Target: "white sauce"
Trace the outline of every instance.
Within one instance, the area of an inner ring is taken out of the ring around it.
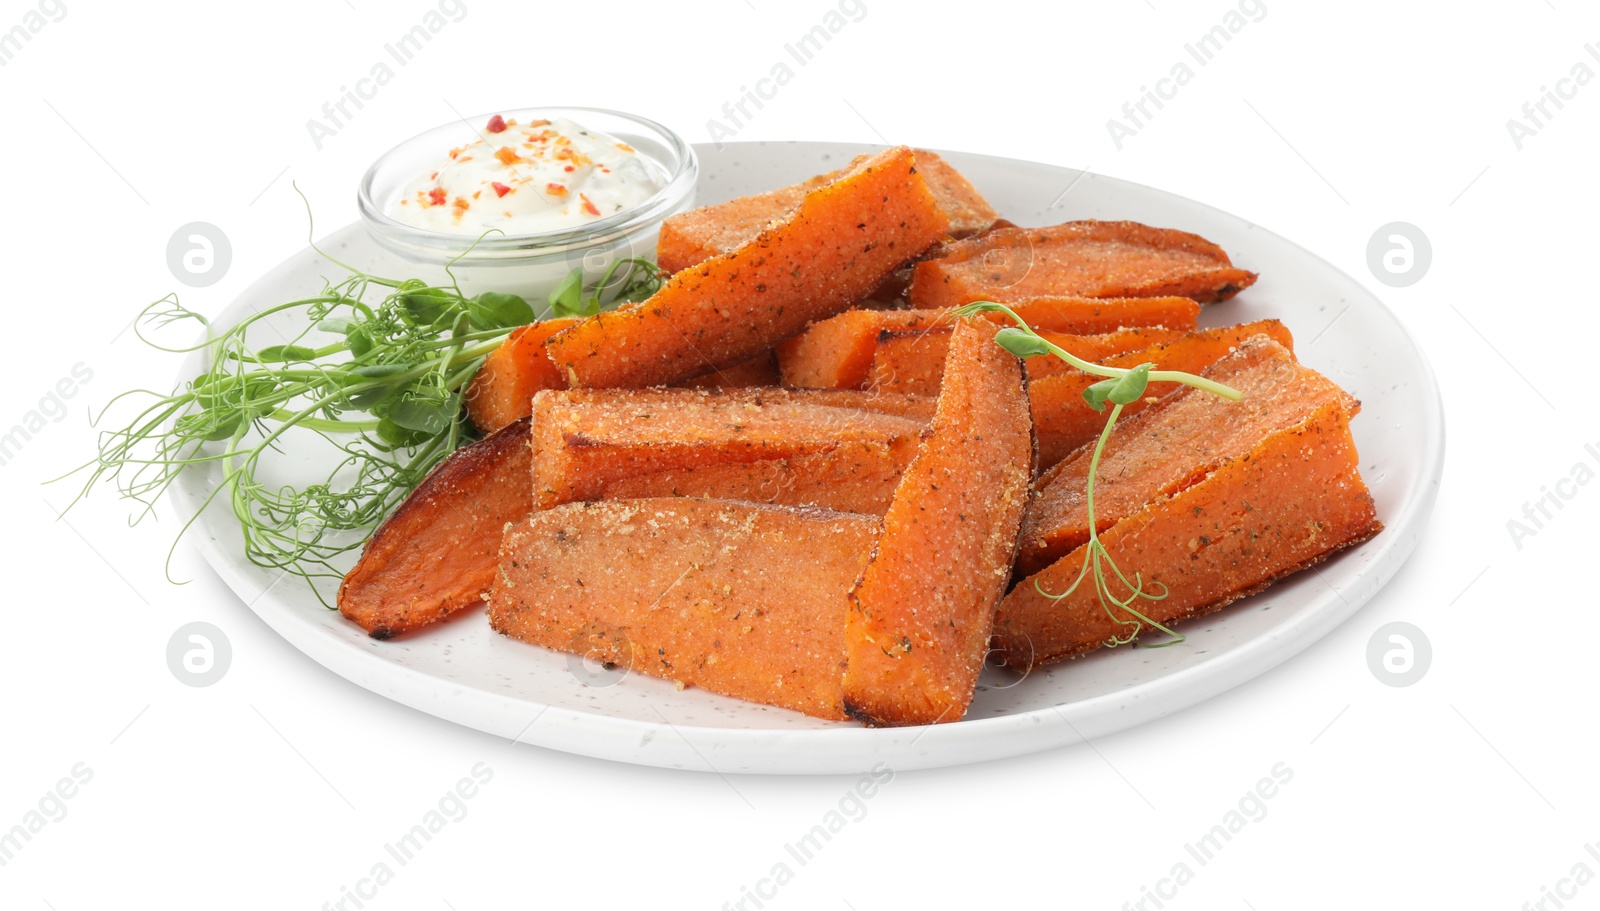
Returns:
[[[665,180],[635,150],[611,136],[587,129],[567,119],[521,124],[495,116],[481,132],[480,139],[449,152],[434,169],[409,183],[387,213],[401,223],[436,232],[476,236],[492,228],[510,235],[543,233],[577,227],[643,203],[663,187]]]

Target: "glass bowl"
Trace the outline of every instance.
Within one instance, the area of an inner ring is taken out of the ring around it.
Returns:
[[[574,268],[583,267],[586,282],[594,282],[615,260],[633,257],[652,258],[662,220],[692,207],[696,193],[699,163],[691,146],[666,126],[636,115],[599,108],[571,107],[533,107],[493,112],[518,122],[564,118],[627,143],[663,183],[663,188],[642,203],[580,226],[539,233],[510,235],[495,233],[481,237],[432,231],[400,222],[388,214],[410,181],[434,169],[449,150],[480,138],[478,131],[494,115],[484,114],[434,127],[403,142],[374,162],[359,184],[358,205],[368,232],[381,247],[412,265],[422,279],[437,283],[453,279],[469,294],[489,290],[520,294],[539,310],[549,292]]]

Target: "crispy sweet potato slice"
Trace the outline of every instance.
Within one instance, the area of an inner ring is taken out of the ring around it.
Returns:
[[[947,236],[958,239],[973,236],[989,229],[998,220],[998,213],[963,175],[940,156],[931,151],[919,149],[914,151],[918,166],[949,222]]]
[[[535,397],[532,420],[534,504],[542,509],[575,500],[603,497],[610,485],[625,478],[728,463],[763,461],[826,452],[853,441],[887,445],[901,438],[916,438],[931,415],[932,400],[922,396],[878,395],[852,391],[764,389],[702,390],[550,390]]]
[[[505,524],[525,518],[532,510],[530,450],[528,444],[528,418],[510,424],[483,440],[455,452],[435,468],[368,540],[357,564],[345,577],[336,600],[341,613],[377,639],[387,639],[435,622],[460,609],[478,604],[493,582],[500,539]]]
[[[905,392],[937,395],[951,333],[949,325],[922,330],[884,330],[879,335],[867,386],[882,392]],[[1078,357],[1096,363],[1115,354],[1145,348],[1183,336],[1183,331],[1149,327],[1140,327],[1093,335],[1077,335],[1039,330],[1040,336]],[[1024,359],[1030,382],[1042,377],[1076,370],[1065,361],[1052,355],[1041,355]]]
[[[992,341],[997,327],[982,321],[964,321],[955,328],[936,412],[916,458],[904,473],[884,520],[884,532],[851,595],[845,634],[848,664],[844,677],[845,709],[853,717],[873,725],[929,724],[958,720],[970,704],[989,641],[993,614],[1008,581],[1033,471],[1033,450],[1022,363]]]
[[[907,435],[886,442],[862,441],[843,443],[823,451],[746,463],[720,462],[627,477],[607,482],[598,496],[603,499],[632,499],[669,496],[729,499],[783,505],[823,507],[837,511],[881,516],[887,510],[902,472],[916,452],[920,437]]]
[[[834,181],[809,191],[791,214],[736,249],[674,274],[650,299],[589,318],[553,336],[546,344],[552,359],[567,373],[569,385],[580,387],[640,387],[669,383],[746,361],[801,331],[808,323],[846,310],[901,264],[938,240],[948,224],[907,148],[899,146],[868,159]]]
[[[1154,406],[1117,424],[1100,458],[1096,491],[1096,522],[1101,532],[1159,498],[1170,496],[1206,476],[1225,460],[1240,457],[1269,434],[1304,422],[1320,405],[1342,403],[1353,416],[1360,404],[1326,377],[1297,363],[1290,351],[1265,336],[1255,336],[1205,370],[1203,375],[1237,390],[1244,396],[1238,403],[1185,386]],[[1090,535],[1085,495],[1091,451],[1085,446],[1057,465],[1040,484],[1025,518],[1017,570],[1022,573],[1034,573],[1085,543]]]
[[[1030,386],[1030,396],[1042,465],[1048,468],[1097,436],[1104,425],[1105,415],[1091,409],[1082,398],[1083,389],[1102,378],[1072,370],[1041,378]],[[1292,351],[1292,336],[1278,320],[1263,320],[1234,326],[1196,331],[1158,346],[1104,358],[1100,363],[1111,367],[1129,368],[1152,362],[1158,369],[1199,373],[1253,336],[1263,334]],[[1128,418],[1177,386],[1171,383],[1151,383],[1146,397],[1123,407],[1123,415]]]
[[[532,644],[589,657],[602,663],[828,719],[844,720],[841,674],[845,658],[843,634],[848,590],[863,568],[881,523],[873,517],[726,501],[679,498],[570,504],[537,514],[507,530],[500,555],[500,571],[488,603],[494,629]]]
[[[1201,308],[1197,303],[1185,297],[1161,296],[1093,299],[1080,297],[1041,296],[1007,301],[1007,306],[1032,327],[1038,330],[1078,334],[1099,334],[1131,327],[1159,327],[1186,331],[1195,330]],[[987,314],[993,320],[1007,322],[1000,314]]]
[[[1166,586],[1167,594],[1163,600],[1140,602],[1140,610],[1155,621],[1168,625],[1213,611],[1381,531],[1370,494],[1361,479],[1345,403],[1328,401],[1297,425],[1272,432],[1243,455],[1224,461],[1202,480],[1169,497],[1157,499],[1100,534],[1099,539],[1125,575],[1140,574],[1148,587]],[[1060,660],[1100,648],[1114,635],[1126,635],[1132,628],[1118,624],[1097,599],[1093,586],[1086,582],[1060,602],[1039,593],[1066,591],[1081,569],[1083,554],[1076,549],[1035,575],[1019,582],[1000,606],[995,625],[995,642],[1005,664],[1019,669]]]
[[[775,386],[780,384],[776,353],[769,350],[748,361],[720,370],[716,370],[673,384],[682,388],[745,388]]]
[[[1042,296],[1128,297],[1181,296],[1203,303],[1224,300],[1255,282],[1256,274],[1233,267],[1225,251],[1197,235],[1124,221],[1078,221],[1052,227],[1000,229],[943,247],[944,256],[917,264],[910,293],[913,306],[924,308],[954,307],[978,300],[1006,302]]]
[[[670,272],[677,272],[739,247],[794,210],[806,193],[841,176],[845,171],[833,171],[778,189],[699,208],[667,218],[662,225],[657,245],[657,265]],[[963,175],[932,151],[913,150],[919,171],[949,222],[948,235],[959,239],[981,232],[997,221],[997,214]],[[868,156],[861,156],[851,163],[852,168]]]
[[[529,414],[534,393],[544,389],[565,389],[567,384],[564,376],[546,355],[545,343],[549,336],[578,322],[577,318],[556,318],[521,327],[513,331],[502,344],[488,355],[479,371],[468,385],[464,398],[470,418],[482,433],[489,434]]]
[[[784,385],[800,388],[835,389],[860,389],[867,385],[879,334],[886,329],[916,329],[945,324],[946,314],[942,311],[898,311],[852,310],[815,323],[777,348],[780,376]]]
[[[869,385],[872,362],[882,332],[925,329],[931,326],[949,326],[948,310],[852,310],[815,323],[778,347],[779,371],[784,385],[808,388],[864,388]],[[1043,299],[1012,304],[1013,310],[1036,330],[1085,335],[1107,333],[1126,327],[1160,327],[1186,331],[1194,328],[1200,307],[1185,297],[1113,300],[1073,299]],[[1005,318],[997,314],[985,314],[990,319],[1004,324]]]

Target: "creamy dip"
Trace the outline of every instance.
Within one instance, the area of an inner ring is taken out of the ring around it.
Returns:
[[[386,213],[404,224],[437,232],[475,236],[496,228],[510,235],[538,234],[578,227],[644,203],[664,186],[666,180],[631,147],[611,136],[585,128],[567,119],[533,120],[523,125],[495,114],[481,131],[479,139],[450,151],[434,167],[408,184]]]

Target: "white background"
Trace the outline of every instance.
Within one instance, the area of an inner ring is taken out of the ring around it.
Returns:
[[[1582,487],[1544,529],[1516,544],[1506,526],[1600,445],[1589,376],[1595,356],[1594,220],[1600,85],[1588,84],[1518,150],[1505,123],[1587,56],[1600,16],[1575,1],[1294,3],[1276,0],[1119,151],[1104,125],[1232,6],[1171,0],[945,6],[866,0],[865,9],[736,138],[892,141],[1082,166],[1215,204],[1297,241],[1370,284],[1420,339],[1444,387],[1450,434],[1447,474],[1429,534],[1393,583],[1347,625],[1276,671],[1179,716],[1084,746],[974,767],[900,774],[766,907],[873,910],[925,905],[1125,907],[1185,859],[1196,872],[1168,907],[1257,909],[1381,907],[1520,908],[1571,874],[1600,835],[1593,771],[1595,548],[1600,486]],[[450,825],[367,906],[468,911],[522,907],[722,908],[766,876],[790,843],[838,805],[854,779],[733,777],[636,768],[517,746],[436,720],[349,685],[281,642],[182,544],[163,576],[177,516],[134,528],[108,488],[56,521],[72,490],[39,483],[93,452],[84,410],[127,388],[169,386],[177,363],[117,334],[141,305],[179,287],[165,263],[167,238],[187,221],[214,222],[232,239],[233,265],[223,281],[182,298],[209,314],[305,241],[304,189],[323,233],[356,219],[353,184],[369,162],[398,140],[454,116],[536,104],[586,104],[644,112],[693,139],[832,7],[825,0],[543,4],[475,1],[319,151],[304,126],[431,8],[425,1],[142,4],[72,1],[0,70],[0,220],[6,240],[0,428],[19,422],[79,363],[93,372],[70,406],[0,469],[7,513],[0,830],[15,825],[78,762],[94,777],[0,872],[0,904],[7,908],[320,908],[341,896],[476,763],[494,771],[462,821]],[[164,660],[167,637],[193,619],[223,628],[235,651],[229,675],[209,689],[181,686]],[[1364,657],[1373,630],[1399,618],[1423,628],[1435,649],[1428,676],[1406,689],[1380,684]],[[1377,226],[1399,220],[1421,226],[1433,243],[1432,270],[1409,289],[1375,282],[1364,252]],[[1267,809],[1204,868],[1183,852],[1279,762],[1294,773]],[[1600,907],[1600,883],[1569,882],[1577,907]],[[0,30],[23,21],[30,4],[6,0]]]

